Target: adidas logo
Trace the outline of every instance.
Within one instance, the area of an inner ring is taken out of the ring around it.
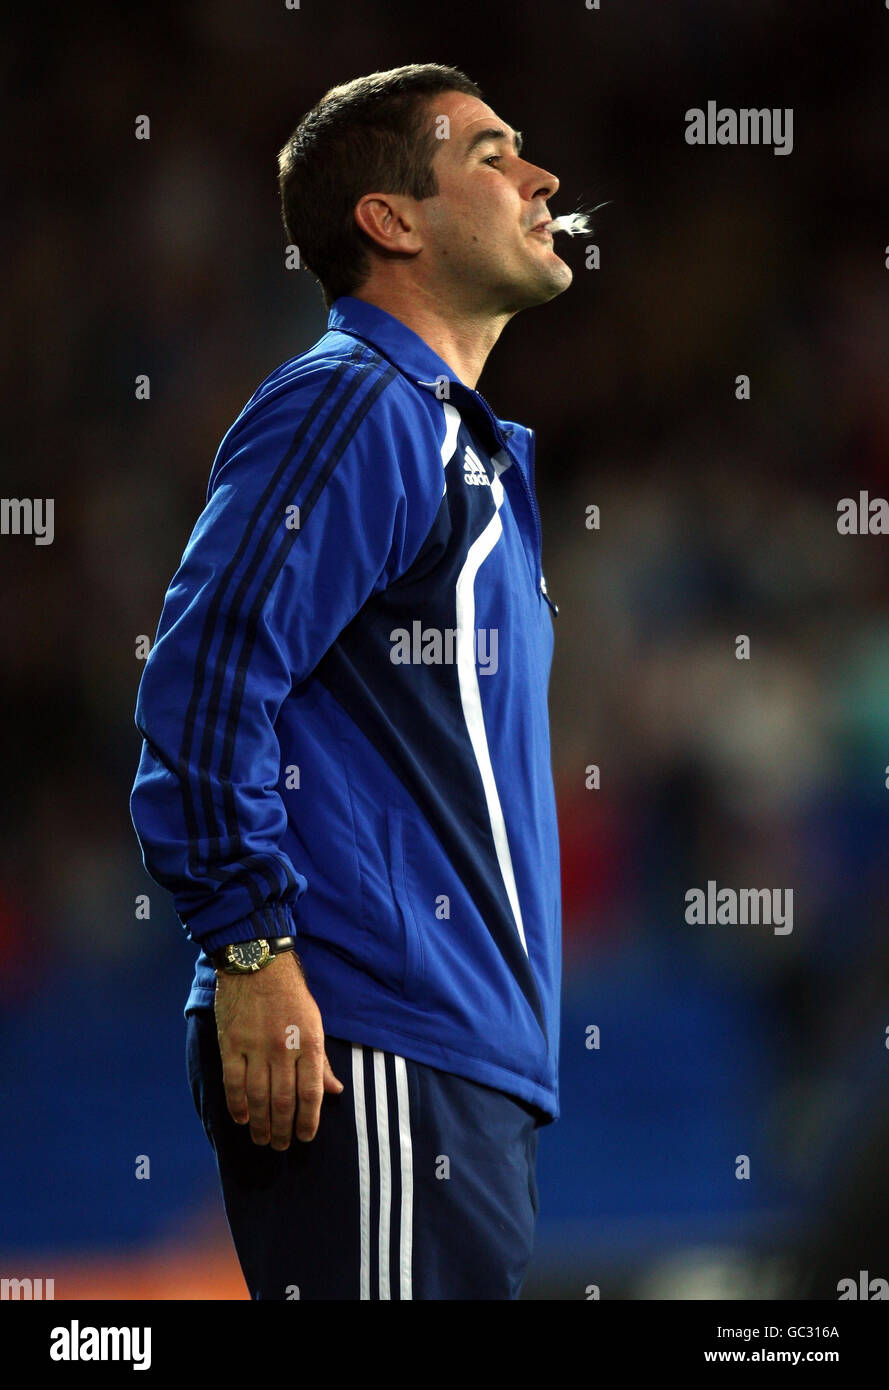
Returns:
[[[467,446],[464,453],[464,479],[467,484],[481,486],[490,486],[490,480],[482,463],[471,447]]]

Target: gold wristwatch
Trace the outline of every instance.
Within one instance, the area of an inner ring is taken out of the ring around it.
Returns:
[[[279,955],[289,950],[295,951],[296,940],[291,935],[272,938],[260,938],[228,944],[209,954],[210,959],[215,969],[228,974],[247,974],[254,973],[264,968]]]

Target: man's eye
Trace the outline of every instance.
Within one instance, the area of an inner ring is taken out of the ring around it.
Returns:
[[[499,154],[495,154],[487,157],[481,162],[488,163],[493,160],[499,160],[503,157]]]

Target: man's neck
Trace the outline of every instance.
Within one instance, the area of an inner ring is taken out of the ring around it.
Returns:
[[[352,296],[372,304],[397,318],[420,337],[452,370],[460,381],[470,388],[475,389],[489,354],[511,316],[510,312],[498,315],[462,313],[458,308],[443,308],[441,300],[416,285],[405,289],[365,285]]]

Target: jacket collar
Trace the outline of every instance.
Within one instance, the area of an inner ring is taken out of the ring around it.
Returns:
[[[348,333],[367,340],[419,385],[435,384],[435,378],[445,377],[453,383],[464,385],[450,366],[417,334],[395,316],[375,305],[345,294],[335,300],[329,312],[328,330]]]
[[[345,294],[334,301],[329,311],[328,330],[347,333],[370,343],[417,385],[435,394],[437,385],[443,377],[450,382],[450,396],[474,407],[489,426],[488,411],[479,393],[463,383],[453,370],[421,337],[395,316],[377,306]],[[498,428],[507,439],[514,435],[516,426],[511,422],[503,421],[495,416]]]

